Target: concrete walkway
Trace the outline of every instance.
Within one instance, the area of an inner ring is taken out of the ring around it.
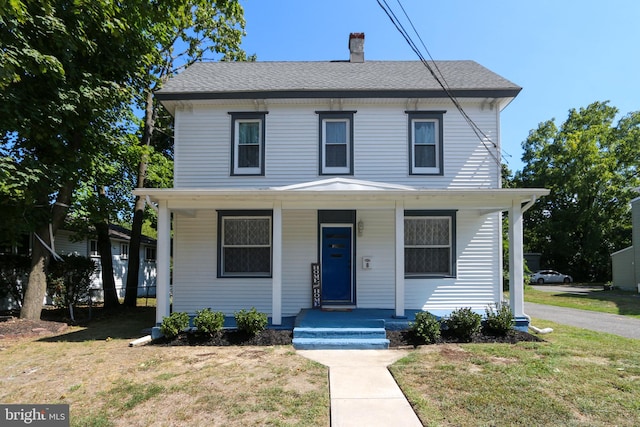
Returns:
[[[407,355],[408,351],[396,350],[298,350],[298,354],[329,367],[329,377],[331,408],[331,427],[356,426],[399,426],[407,427],[423,426],[387,368],[390,364]]]

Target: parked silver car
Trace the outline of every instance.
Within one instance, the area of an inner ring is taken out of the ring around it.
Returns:
[[[570,283],[574,281],[571,276],[563,274],[553,270],[540,270],[531,275],[530,276],[530,283],[535,283],[541,285],[547,283]]]

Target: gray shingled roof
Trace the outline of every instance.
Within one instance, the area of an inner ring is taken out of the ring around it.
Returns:
[[[267,97],[281,97],[336,96],[337,92],[348,92],[360,96],[406,96],[410,91],[424,95],[443,96],[442,90],[421,61],[367,61],[360,63],[338,61],[334,62],[210,62],[194,64],[183,72],[169,80],[157,94],[158,99],[164,100],[250,97],[260,95]],[[459,96],[478,96],[511,97],[517,95],[521,88],[513,83],[473,61],[436,61],[437,66],[444,76],[451,90]]]

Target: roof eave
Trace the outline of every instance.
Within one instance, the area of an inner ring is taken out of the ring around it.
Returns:
[[[193,92],[189,91],[171,92],[159,91],[155,93],[156,100],[165,101],[204,100],[255,99],[289,99],[312,98],[433,98],[445,98],[451,95],[458,98],[512,98],[518,95],[522,88],[518,87],[509,88],[477,89],[472,88],[464,89],[451,89],[448,93],[440,89],[404,89],[354,90],[335,89],[321,90],[275,90],[253,91],[221,92]]]

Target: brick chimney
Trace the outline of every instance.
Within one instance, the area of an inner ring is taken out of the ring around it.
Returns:
[[[364,43],[365,33],[351,33],[349,37],[350,62],[357,63],[364,63]]]

